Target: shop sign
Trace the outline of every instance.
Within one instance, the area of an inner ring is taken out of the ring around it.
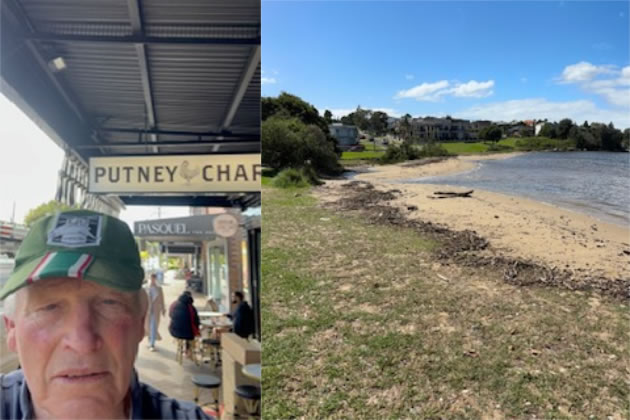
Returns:
[[[227,238],[234,236],[237,232],[239,227],[238,220],[233,215],[229,214],[220,214],[222,215],[215,216],[213,220],[213,227],[216,234],[222,237]]]
[[[175,155],[115,157],[98,157],[90,158],[89,171],[89,193],[168,193],[191,192],[203,193],[214,192],[256,192],[261,190],[261,154],[239,154],[237,155]]]

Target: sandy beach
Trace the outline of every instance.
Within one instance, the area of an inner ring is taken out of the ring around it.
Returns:
[[[430,199],[434,191],[461,191],[465,189],[427,184],[397,184],[395,180],[457,173],[473,169],[477,164],[475,160],[511,158],[517,154],[498,155],[460,157],[420,166],[392,165],[371,168],[370,172],[357,175],[354,179],[373,183],[377,189],[384,190],[399,189],[403,195],[393,203],[403,208],[408,216],[445,225],[454,230],[473,230],[491,242],[492,252],[507,256],[524,258],[560,268],[580,269],[610,278],[630,278],[630,228],[604,222],[590,216],[529,199],[477,190],[468,198]],[[333,196],[336,188],[345,181],[326,182]],[[408,211],[407,206],[416,206],[418,210]]]

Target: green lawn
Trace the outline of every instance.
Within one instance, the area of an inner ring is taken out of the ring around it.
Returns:
[[[351,160],[372,160],[379,159],[384,153],[384,151],[375,151],[371,150],[367,150],[360,152],[342,152],[341,161]]]
[[[444,148],[451,153],[459,155],[475,154],[488,153],[491,143],[479,142],[472,143],[460,142],[444,142],[446,143],[441,143]],[[515,144],[517,139],[513,138],[509,138],[507,139],[503,139],[498,142],[498,146],[504,146],[508,147],[515,148]]]
[[[274,419],[305,418],[399,419],[404,418],[584,418],[625,418],[628,411],[629,317],[627,305],[585,293],[548,288],[511,286],[502,281],[503,273],[439,263],[431,252],[440,245],[401,227],[368,225],[362,217],[319,207],[309,189],[286,191],[265,187],[263,193],[262,311],[264,352],[262,385],[264,418]]]

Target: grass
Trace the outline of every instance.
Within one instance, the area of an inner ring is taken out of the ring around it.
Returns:
[[[384,151],[365,150],[360,152],[354,152],[350,151],[342,152],[341,159],[342,161],[359,160],[376,160],[380,158],[384,153]]]
[[[541,288],[524,288],[503,284],[500,273],[442,264],[434,259],[432,251],[441,245],[399,227],[367,225],[361,217],[320,208],[308,189],[287,191],[264,187],[263,192],[262,319],[264,323],[263,404],[265,418],[483,418],[551,418],[624,417],[628,410],[629,316],[627,305],[583,293]]]
[[[492,143],[478,142],[471,143],[461,142],[443,143],[441,145],[451,153],[459,155],[476,154],[486,153],[489,152],[489,148]],[[516,140],[518,139],[512,138],[503,139],[498,142],[498,145],[513,148],[515,148]]]

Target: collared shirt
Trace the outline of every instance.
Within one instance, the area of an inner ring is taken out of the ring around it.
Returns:
[[[131,419],[193,419],[212,420],[213,418],[204,413],[201,408],[191,402],[174,399],[168,397],[156,389],[138,381],[137,375],[134,369],[131,384]],[[5,375],[0,375],[0,418],[20,420],[35,419],[35,414],[29,390],[21,370],[17,370]]]

